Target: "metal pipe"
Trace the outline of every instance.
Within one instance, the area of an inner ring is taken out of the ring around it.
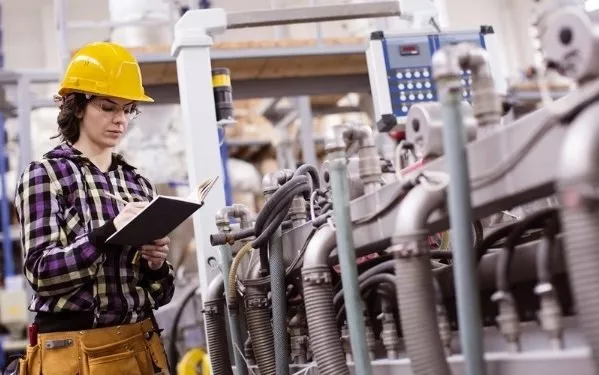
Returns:
[[[596,287],[599,283],[599,255],[596,250],[599,239],[599,212],[597,208],[597,189],[599,182],[599,129],[596,125],[599,114],[599,103],[595,102],[585,109],[571,122],[562,148],[558,176],[558,191],[564,206],[560,214],[564,232],[564,246],[566,263],[582,330],[590,347],[595,367],[599,369],[599,296],[596,291]]]
[[[367,125],[359,125],[355,124],[347,128],[343,131],[343,138],[347,143],[358,142],[359,175],[364,185],[364,193],[369,195],[381,187],[381,181],[382,171],[380,161],[373,134],[372,128]]]
[[[484,350],[477,273],[477,260],[473,251],[471,190],[463,122],[463,116],[461,111],[462,91],[460,80],[461,69],[460,61],[464,59],[464,44],[441,49],[433,58],[433,73],[436,80],[442,107],[444,126],[443,144],[447,162],[447,170],[451,177],[448,192],[448,207],[452,229],[450,233],[454,249],[453,253],[455,282],[461,345],[465,358],[467,374],[485,375]]]
[[[444,375],[451,375],[450,369],[445,359],[444,347],[438,329],[438,322],[436,313],[435,290],[428,246],[426,240],[429,232],[425,229],[427,220],[433,211],[443,205],[445,198],[444,190],[434,190],[428,189],[422,185],[418,185],[411,190],[400,204],[396,219],[396,231],[392,241],[393,245],[391,250],[395,255],[395,270],[397,297],[400,311],[402,330],[412,369],[415,375],[427,374]]]
[[[241,324],[239,316],[238,304],[231,304],[229,300],[227,299],[229,327],[230,326],[231,341],[236,369],[235,373],[238,375],[248,375],[248,369],[241,352],[239,351],[243,349],[243,342],[244,342],[241,328]],[[229,245],[219,246],[220,266],[222,271],[222,275],[229,275],[231,267],[232,257],[232,251]],[[224,282],[225,295],[229,295],[229,283]]]
[[[333,215],[335,224],[338,254],[346,311],[355,370],[360,375],[372,375],[372,369],[367,346],[363,345],[366,341],[366,331],[362,312],[363,310],[359,290],[353,231],[349,207],[349,185],[345,153],[345,144],[328,144],[328,149],[330,164],[330,182],[333,206]],[[331,139],[339,139],[334,133]]]
[[[272,325],[275,349],[276,375],[289,375],[289,357],[287,327],[287,305],[284,257],[282,239],[282,229],[279,227],[270,239],[269,246],[270,283],[271,287],[272,311]]]

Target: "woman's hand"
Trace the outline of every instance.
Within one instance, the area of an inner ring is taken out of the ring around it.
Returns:
[[[167,237],[166,237],[156,240],[151,244],[142,246],[141,250],[141,254],[143,258],[147,260],[149,268],[153,270],[159,270],[163,265],[166,259],[169,252],[168,244],[170,243],[170,239]]]
[[[127,204],[121,212],[114,218],[113,223],[117,231],[123,227],[131,220],[145,207],[150,203],[148,202],[132,202]]]

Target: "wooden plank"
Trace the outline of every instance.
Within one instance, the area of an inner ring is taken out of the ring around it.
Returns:
[[[285,56],[283,51],[281,56],[262,58],[212,59],[213,66],[230,68],[233,80],[244,80],[295,77],[334,75],[362,74],[367,71],[364,53],[358,53],[350,55],[327,55]],[[222,42],[215,43],[213,48],[223,50],[281,48],[305,47],[316,46],[317,41],[313,39],[283,39],[281,40],[269,40]],[[149,85],[170,84],[177,83],[176,65],[173,61],[165,63],[141,63],[142,74],[145,84]],[[321,44],[325,46],[330,45],[359,45],[365,43],[365,38],[340,38],[322,39]],[[129,49],[136,54],[151,53],[157,54],[162,53],[168,54],[170,46],[155,45]]]
[[[235,41],[216,41],[212,48],[224,50],[241,49],[255,49],[305,47],[316,46],[319,42],[315,39],[297,39],[292,39],[253,40]],[[320,40],[320,45],[360,45],[367,42],[367,38],[359,37],[344,37],[340,38],[324,38]],[[146,53],[157,54],[170,54],[171,49],[171,45],[152,45],[140,47],[129,47],[128,49],[135,54],[142,54]]]
[[[232,80],[243,80],[297,77],[303,77],[362,74],[367,73],[366,59],[362,53],[354,55],[322,55],[291,57],[280,57],[245,59],[213,60],[213,66],[230,68]],[[142,75],[145,84],[150,85],[177,83],[176,64],[172,63],[155,63],[141,64]]]

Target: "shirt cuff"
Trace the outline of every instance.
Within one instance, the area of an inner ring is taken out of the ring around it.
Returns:
[[[104,246],[106,241],[110,236],[116,232],[116,228],[112,220],[110,220],[101,226],[92,230],[89,234],[89,240],[91,244],[97,247]]]
[[[144,274],[148,276],[149,279],[154,280],[159,280],[164,278],[168,276],[170,271],[167,261],[164,261],[163,265],[158,270],[154,270],[150,268],[146,259],[141,259],[140,266],[141,266],[141,270]]]

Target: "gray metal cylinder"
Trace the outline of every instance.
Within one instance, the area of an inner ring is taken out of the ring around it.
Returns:
[[[450,375],[451,373],[445,357],[444,349],[439,336],[434,297],[433,276],[430,264],[430,257],[426,255],[405,257],[396,255],[396,263],[395,270],[397,290],[397,296],[399,303],[402,330],[408,354],[411,362],[412,370],[415,375]]]
[[[564,233],[565,256],[567,263],[569,277],[582,330],[590,347],[595,366],[599,369],[599,295],[596,290],[599,283],[599,255],[597,248],[599,241],[599,212],[596,192],[599,187],[599,129],[596,124],[599,113],[599,104],[595,103],[585,110],[571,123],[563,146],[560,164],[558,190],[564,207],[561,212],[561,219]]]
[[[254,356],[261,375],[276,375],[276,365],[274,353],[274,342],[269,309],[268,300],[265,294],[258,290],[253,290],[249,289],[245,299],[246,305],[246,318]]]
[[[314,266],[302,269],[302,278],[303,282],[305,306],[310,337],[310,343],[320,375],[349,375],[350,373],[345,360],[345,355],[335,321],[335,312],[333,302],[333,289],[331,283],[331,276],[328,266]]]

